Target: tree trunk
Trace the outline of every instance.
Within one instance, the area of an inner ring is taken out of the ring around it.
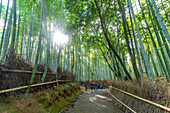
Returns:
[[[49,42],[49,35],[47,29],[47,20],[46,15],[47,17],[46,12],[46,10],[45,3],[46,5],[45,0],[43,0],[44,12],[44,20],[45,34],[47,42],[47,46],[46,51],[47,55],[46,53],[46,63],[44,72],[42,78],[42,82],[44,82],[46,75],[49,64],[49,61],[48,63],[49,59],[49,47],[50,49]]]
[[[95,2],[98,12],[100,19],[101,24],[104,35],[107,41],[110,48],[113,52],[116,57],[117,57],[123,68],[126,74],[130,80],[132,79],[131,75],[129,73],[126,69],[126,68],[121,59],[117,53],[116,51],[111,44],[110,40],[109,39],[106,31],[105,30],[103,20],[101,16],[101,13],[97,3],[96,0],[95,1]]]
[[[16,45],[15,49],[16,51],[16,55],[18,52],[18,48],[19,38],[20,26],[20,12],[21,8],[20,10],[21,5],[21,1],[19,0],[19,11],[18,24],[17,36],[16,41]]]
[[[7,21],[8,14],[9,4],[10,0],[8,0],[7,7],[6,11],[4,24],[3,29],[1,40],[0,51],[0,56],[1,54],[2,49],[4,38],[4,37],[6,29],[5,30]],[[1,3],[2,5],[2,0]],[[16,6],[15,7],[16,9]],[[16,22],[16,19],[15,20]]]
[[[13,17],[14,15],[13,23],[13,27],[12,38],[10,48],[9,53],[10,55],[13,51],[14,52],[15,39],[16,35],[16,0],[13,0]]]
[[[41,4],[41,9],[40,22],[39,35],[39,39],[38,48],[36,56],[36,58],[35,62],[34,67],[30,81],[27,89],[25,95],[28,95],[29,92],[32,84],[34,80],[37,67],[39,56],[40,51],[41,47],[41,40],[42,26],[42,22],[43,8],[43,4]]]
[[[163,58],[164,62],[166,66],[164,67],[167,69],[168,75],[166,75],[168,81],[169,83],[169,77],[170,79],[169,75],[170,77],[170,62],[168,58],[170,57],[166,58],[168,57],[166,56],[164,51],[162,47],[162,42],[158,33],[158,29],[157,29],[153,20],[155,17],[153,19],[150,13],[149,6],[148,2],[147,1],[148,12],[149,10],[149,15],[151,19],[151,20],[154,30],[155,33],[158,41],[158,44],[160,48]],[[153,13],[154,14],[152,9],[151,7],[152,15]],[[153,15],[153,16],[154,16],[155,15]]]
[[[6,31],[3,44],[3,48],[1,60],[4,61],[5,61],[5,57],[8,49],[9,41],[11,33],[12,17],[13,9],[12,7],[11,9],[10,16],[9,17]]]
[[[132,28],[134,43],[135,41],[135,45],[137,56],[139,68],[140,72],[139,70],[141,78],[141,82],[143,85],[143,73],[141,64],[140,60],[141,61],[139,54],[137,43],[134,29],[132,19],[129,5],[128,4],[130,18]]]
[[[158,9],[156,4],[155,1],[156,0],[151,0],[151,1],[153,6],[158,19],[158,21],[162,29],[167,40],[169,44],[170,47],[170,37],[165,25],[164,24],[164,23]],[[148,1],[150,2],[150,0]],[[150,4],[151,4],[151,3],[148,3]]]
[[[23,26],[22,33],[21,45],[20,56],[22,55],[23,51],[23,43],[25,31],[25,23],[26,11],[26,5],[25,7],[24,20]]]
[[[152,76],[152,74],[150,66],[147,58],[146,55],[142,41],[139,30],[137,24],[135,16],[133,10],[131,2],[131,0],[128,0],[128,5],[129,3],[132,14],[135,25],[137,32],[140,44],[142,53],[144,58],[145,63],[147,68],[147,70],[151,84],[153,85],[154,83]]]
[[[1,0],[0,9],[0,18],[1,20],[1,16],[2,4],[2,0]]]

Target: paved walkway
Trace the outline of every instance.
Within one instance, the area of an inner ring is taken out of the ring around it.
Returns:
[[[72,103],[70,107],[66,108],[61,113],[123,113],[123,111],[122,111],[116,107],[117,106],[113,105],[113,102],[117,100],[113,100],[112,100],[106,90],[107,89],[100,89],[97,91],[89,91],[85,92],[81,95],[78,98],[74,103]]]

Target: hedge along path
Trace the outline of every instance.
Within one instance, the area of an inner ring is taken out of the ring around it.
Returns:
[[[14,88],[3,90],[0,91],[0,94],[10,92],[19,90],[28,88],[28,86],[22,86],[20,87]],[[73,80],[59,80],[55,81],[48,82],[36,84],[31,85],[31,87],[42,86],[42,85],[46,85],[59,82],[71,81]]]
[[[148,100],[135,95],[122,90],[111,86],[108,87],[111,88],[123,93],[133,97],[140,100],[150,104],[158,107],[165,110],[170,112],[170,108],[167,107],[154,102]],[[109,92],[108,90],[109,94],[112,94]]]

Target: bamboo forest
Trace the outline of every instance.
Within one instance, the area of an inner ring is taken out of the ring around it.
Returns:
[[[170,0],[0,0],[0,113],[169,113],[170,111],[170,26]]]

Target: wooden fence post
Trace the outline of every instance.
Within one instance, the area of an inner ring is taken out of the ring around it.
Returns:
[[[56,81],[60,80],[59,79],[59,75],[57,73],[56,75]],[[58,87],[58,83],[57,81],[57,85]]]
[[[168,98],[170,98],[170,83],[168,83]]]

